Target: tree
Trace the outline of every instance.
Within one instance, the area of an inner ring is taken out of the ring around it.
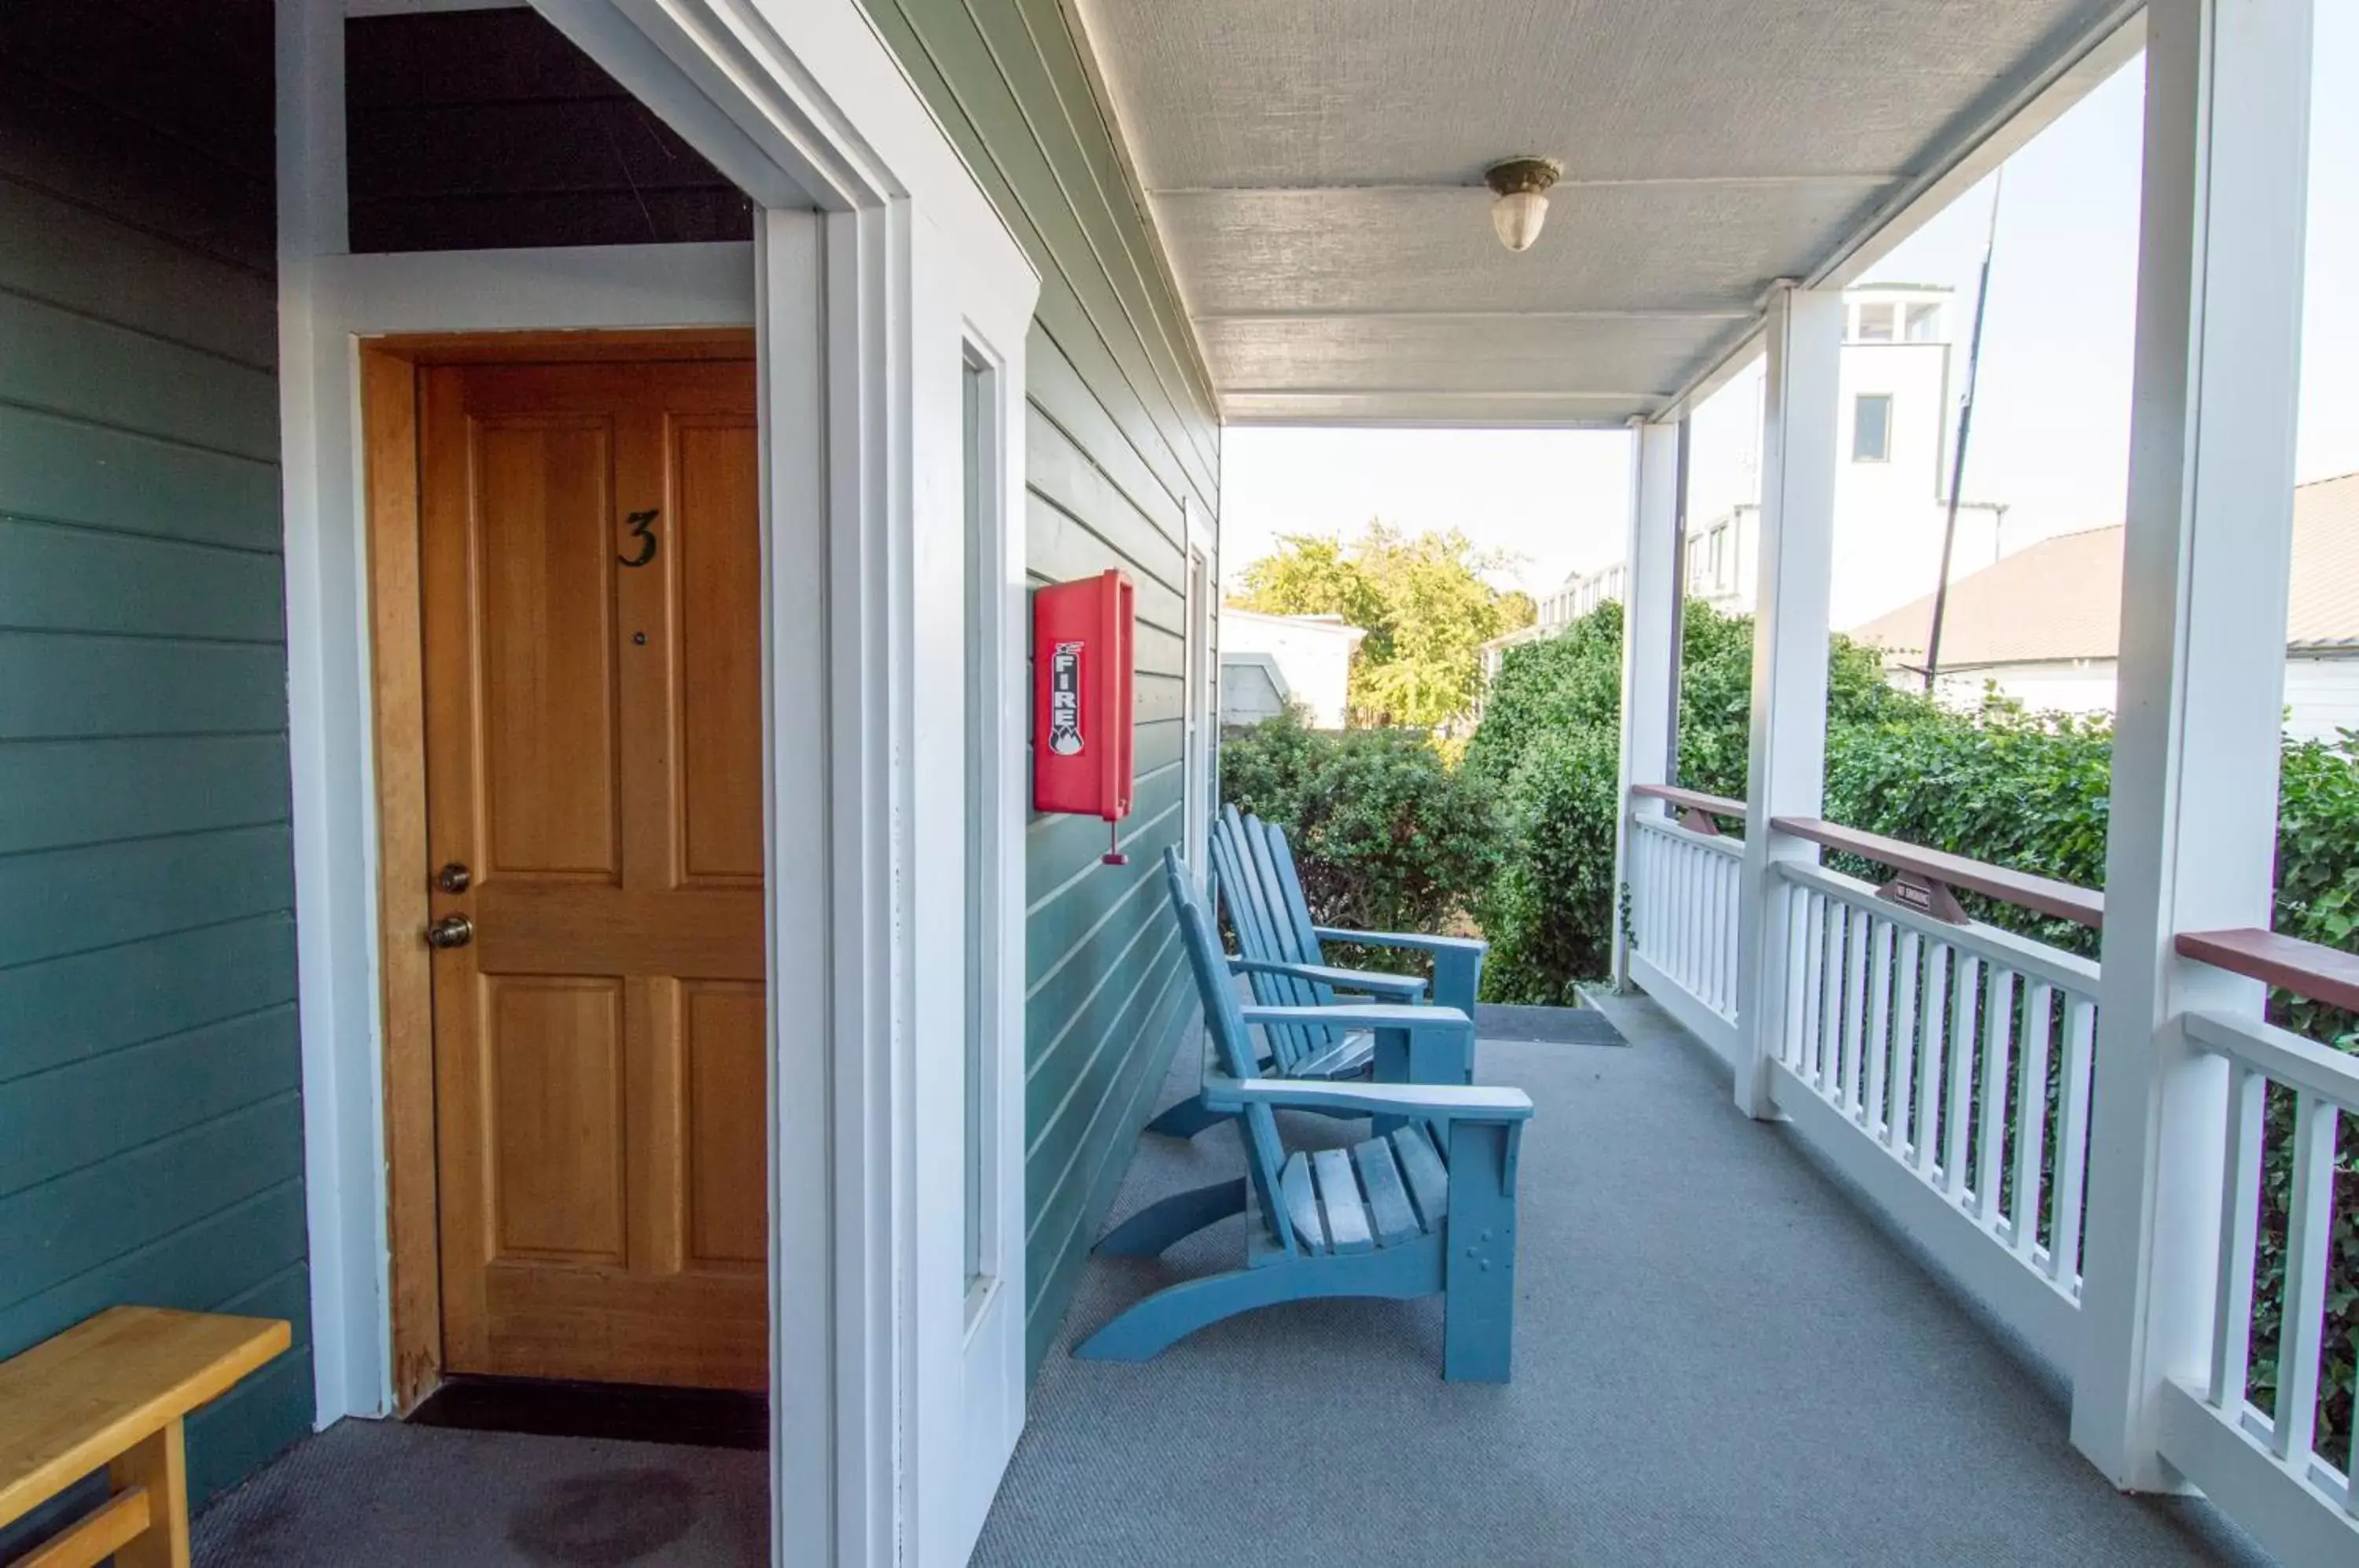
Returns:
[[[1368,633],[1354,657],[1349,697],[1355,723],[1431,729],[1469,710],[1479,691],[1482,643],[1531,620],[1529,597],[1495,590],[1483,575],[1507,564],[1508,558],[1479,550],[1457,529],[1408,535],[1373,520],[1356,540],[1306,535],[1281,535],[1278,550],[1247,567],[1234,604],[1244,609],[1276,615],[1333,615]]]

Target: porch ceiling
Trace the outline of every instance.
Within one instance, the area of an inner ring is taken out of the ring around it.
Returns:
[[[2125,59],[2125,0],[1527,0],[1468,5],[1462,0],[1074,0],[1227,418],[1231,422],[1615,424],[1672,406],[1753,332],[1773,281],[1841,282],[1899,231],[1928,189],[1958,190]],[[1558,157],[1566,167],[1539,243],[1516,256],[1494,238],[1483,169],[1522,152]]]

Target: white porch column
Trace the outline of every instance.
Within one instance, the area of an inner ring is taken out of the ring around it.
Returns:
[[[1634,428],[1629,517],[1625,546],[1620,761],[1615,843],[1616,889],[1632,887],[1628,851],[1632,786],[1670,782],[1678,677],[1675,662],[1683,587],[1677,580],[1677,536],[1683,486],[1684,422],[1636,424]],[[1627,939],[1618,908],[1614,918],[1613,977],[1616,990],[1629,990]]]
[[[2080,1364],[2075,1369],[2072,1441],[2120,1486],[2152,1489],[2177,1485],[2156,1454],[2156,1395],[2167,1377],[2201,1378],[2212,1326],[2224,1138],[2225,1067],[2190,1050],[2176,1018],[2189,1007],[2259,1012],[2261,987],[2174,958],[2178,931],[2270,925],[2298,386],[2311,24],[2310,0],[2156,0],[2148,7],[2147,100],[2134,400],[2099,1033],[2095,1048]]]
[[[1782,860],[1817,860],[1816,845],[1770,832],[1773,815],[1817,816],[1822,799],[1839,377],[1844,311],[1840,290],[1813,291],[1782,285],[1771,300],[1767,324],[1767,369],[1745,855],[1740,884],[1736,1103],[1749,1116],[1771,1116],[1767,1067],[1780,1055],[1781,993],[1786,966],[1785,899],[1775,897],[1774,864]]]

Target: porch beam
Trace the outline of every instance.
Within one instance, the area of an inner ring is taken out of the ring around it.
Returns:
[[[1771,294],[1765,326],[1767,350],[1761,509],[1756,571],[1745,849],[1739,888],[1738,1050],[1734,1094],[1746,1116],[1775,1116],[1769,1068],[1781,1056],[1779,992],[1785,972],[1786,928],[1776,877],[1777,862],[1817,862],[1817,845],[1771,828],[1774,817],[1818,817],[1822,800],[1839,382],[1843,310],[1841,290],[1812,290],[1781,283]]]
[[[2150,5],[2133,411],[2100,1012],[2092,1110],[2081,1358],[2075,1371],[2071,1441],[2120,1486],[2155,1490],[2180,1485],[2158,1451],[2167,1383],[2202,1377],[2212,1324],[2227,1095],[2224,1062],[2192,1049],[2180,1020],[2190,1009],[2259,1017],[2263,986],[2177,955],[2176,932],[2270,924],[2290,542],[2307,180],[2311,0],[2157,0]]]
[[[1679,424],[1636,423],[1633,430],[1630,503],[1625,544],[1619,784],[1616,796],[1615,888],[1630,887],[1629,828],[1634,786],[1671,783],[1676,739],[1678,630],[1682,593],[1677,568],[1687,451],[1684,421]],[[1616,902],[1613,943],[1613,980],[1616,990],[1630,990],[1628,942]]]

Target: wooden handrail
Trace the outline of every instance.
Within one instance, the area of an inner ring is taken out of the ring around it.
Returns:
[[[2103,928],[2104,897],[2101,892],[2053,879],[2017,872],[1949,853],[1811,818],[1776,817],[1772,829],[1877,863],[1929,883],[1967,890],[2093,929]]]
[[[1668,785],[1637,784],[1631,787],[1631,794],[1662,800],[1680,809],[1743,820],[1748,809],[1744,801]]]
[[[2178,953],[2346,1010],[2359,1013],[2359,955],[2256,927],[2205,931],[2179,933],[2174,942]]]

